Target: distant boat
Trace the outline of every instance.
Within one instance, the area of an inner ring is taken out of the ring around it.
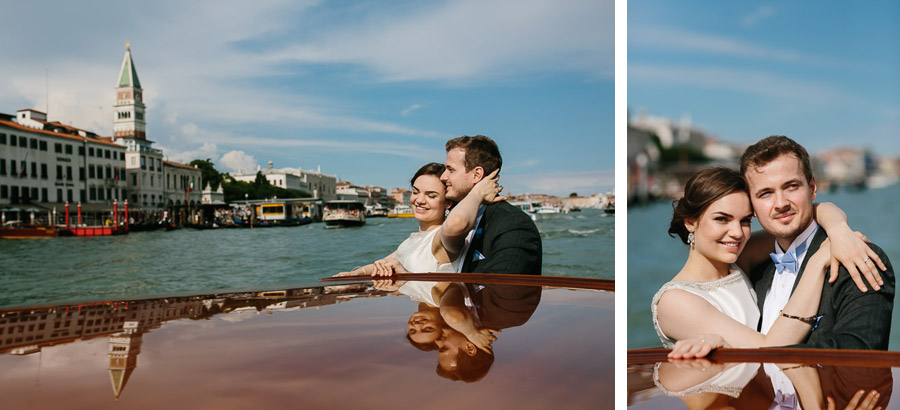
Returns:
[[[555,206],[549,205],[544,205],[546,206],[541,206],[537,211],[538,214],[551,214],[568,213],[568,211]]]
[[[605,213],[610,214],[614,214],[615,212],[615,203],[613,202],[614,203],[609,203],[604,206],[603,209]]]
[[[8,221],[0,229],[0,238],[11,239],[22,239],[51,238],[61,236],[72,236],[71,232],[63,228],[59,228],[54,226],[32,225],[24,225],[19,221]]]
[[[536,212],[536,208],[535,203],[524,201],[519,201],[515,202],[508,202],[512,205],[520,209],[528,215],[533,221],[537,221],[538,217]]]
[[[325,207],[323,220],[327,227],[360,226],[365,225],[365,208],[362,203],[350,200],[336,200],[326,202]]]
[[[118,227],[110,225],[111,226],[85,226],[71,227],[68,229],[74,236],[98,236],[121,235],[128,234],[129,231],[123,226],[118,226]]]
[[[398,205],[386,215],[390,218],[413,218],[414,214],[412,208],[407,205]]]
[[[379,204],[372,205],[366,206],[366,217],[388,217],[389,211],[384,205]]]

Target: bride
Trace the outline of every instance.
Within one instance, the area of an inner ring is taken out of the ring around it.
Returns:
[[[816,206],[816,220],[830,237],[809,260],[791,298],[767,334],[756,332],[760,314],[756,302],[757,297],[745,272],[767,259],[774,239],[764,232],[750,234],[750,224],[753,214],[746,184],[741,174],[731,169],[716,167],[699,171],[686,184],[683,198],[675,203],[669,234],[676,234],[690,247],[688,259],[682,269],[656,293],[651,302],[651,309],[654,326],[664,347],[674,348],[669,357],[674,359],[706,356],[715,347],[747,347],[780,346],[801,343],[814,326],[827,267],[832,264],[832,254],[843,263],[850,249],[866,253],[884,270],[882,262],[848,226],[844,212],[832,204],[822,203]],[[835,281],[837,271],[835,263],[829,281]],[[854,280],[860,285],[862,280],[854,275]]]

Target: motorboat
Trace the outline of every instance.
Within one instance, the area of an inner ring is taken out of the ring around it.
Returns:
[[[542,205],[537,209],[536,213],[541,214],[553,214],[568,213],[568,210],[566,209],[551,205]]]
[[[390,218],[414,218],[414,213],[411,207],[407,205],[398,205],[386,215]]]
[[[390,211],[384,206],[377,203],[373,205],[366,205],[366,216],[371,218],[372,217],[387,217]]]
[[[365,208],[362,203],[350,200],[333,200],[325,203],[323,220],[327,227],[347,227],[360,226],[364,225],[366,221]]]
[[[52,238],[60,236],[72,236],[72,233],[66,229],[54,226],[39,225],[23,224],[21,221],[16,220],[12,221],[7,221],[0,229],[0,238],[9,239],[24,239],[47,238]]]

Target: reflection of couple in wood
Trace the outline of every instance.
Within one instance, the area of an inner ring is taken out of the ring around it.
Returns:
[[[686,184],[683,198],[676,202],[669,231],[689,246],[689,256],[682,270],[655,295],[651,303],[654,326],[664,346],[672,348],[669,359],[678,360],[702,357],[718,347],[753,347],[798,345],[809,347],[840,349],[887,349],[894,293],[894,277],[890,262],[882,250],[850,230],[844,212],[832,204],[812,204],[816,197],[816,187],[806,150],[788,137],[774,136],[762,140],[748,148],[741,158],[741,173],[723,167],[700,170]],[[778,385],[789,372],[775,367],[768,373],[776,392],[793,400],[797,397],[788,381],[781,390]],[[750,235],[750,221],[755,215],[765,231]],[[829,266],[833,275],[826,278]]]
[[[679,360],[658,364],[654,372],[654,381],[667,395],[680,397],[690,409],[844,409],[882,409],[889,403],[893,386],[892,374],[890,367],[865,367],[835,366],[793,363],[717,363],[702,358],[691,360]]]
[[[423,351],[437,350],[438,355],[437,373],[446,378],[471,382],[479,380],[487,373],[494,360],[492,345],[500,329],[490,329],[480,326],[476,311],[463,301],[468,297],[468,292],[464,285],[456,283],[440,282],[433,286],[432,291],[439,304],[436,306],[419,298],[413,292],[408,295],[419,302],[418,309],[409,319],[407,337],[411,344]],[[384,290],[392,290],[402,287],[383,281],[377,281],[375,287]],[[406,282],[408,283],[423,284],[423,282]]]

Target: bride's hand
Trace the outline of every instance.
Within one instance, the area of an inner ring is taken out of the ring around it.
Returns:
[[[499,195],[503,187],[498,185],[499,175],[499,168],[486,176],[473,187],[473,191],[482,198],[482,203],[488,204],[502,201],[507,199],[507,197]]]
[[[844,266],[861,292],[868,292],[862,277],[877,291],[884,283],[878,269],[888,270],[875,251],[865,244],[870,241],[863,234],[846,229],[833,235],[829,234],[831,259],[831,275],[828,283],[832,283],[837,279],[839,264]]]
[[[707,334],[698,338],[679,340],[668,355],[669,360],[701,358],[706,356],[714,350],[721,347],[730,347],[724,339],[720,335],[714,334]]]

